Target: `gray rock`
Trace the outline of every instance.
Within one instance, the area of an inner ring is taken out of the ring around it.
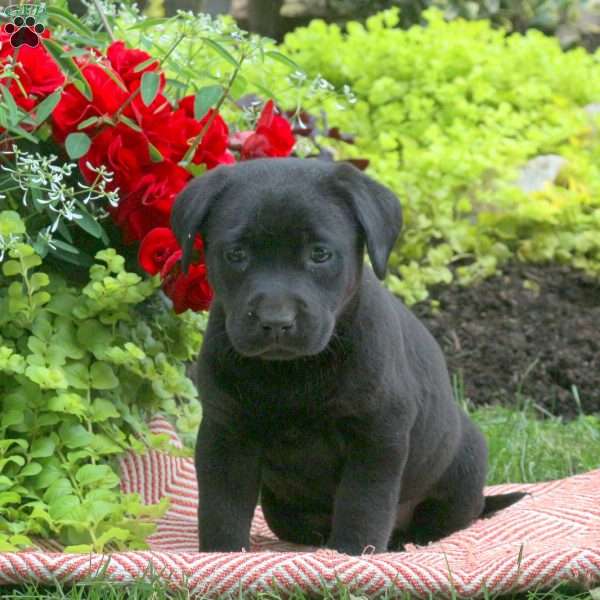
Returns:
[[[530,160],[522,167],[520,176],[516,184],[524,191],[528,193],[542,190],[547,183],[554,183],[561,170],[567,163],[566,159],[558,155],[541,155]]]
[[[586,112],[590,117],[594,117],[600,114],[600,103],[592,103],[584,106],[584,109]]]

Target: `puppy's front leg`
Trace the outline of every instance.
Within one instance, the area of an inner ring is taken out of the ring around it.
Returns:
[[[401,479],[408,452],[408,433],[399,437],[391,444],[384,442],[384,437],[374,436],[368,440],[355,440],[351,445],[335,497],[332,530],[327,546],[341,552],[358,555],[368,546],[373,547],[375,552],[385,552],[394,526],[399,500]]]
[[[252,519],[258,498],[260,472],[258,447],[241,434],[216,422],[205,415],[200,427],[196,449],[196,464],[199,492],[199,529],[200,551],[238,551],[249,548],[249,534]]]

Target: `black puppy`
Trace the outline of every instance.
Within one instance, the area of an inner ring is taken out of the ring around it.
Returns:
[[[187,270],[197,232],[203,235],[209,279],[215,294],[197,372],[204,413],[196,448],[201,551],[238,551],[249,546],[249,527],[259,497],[268,524],[280,538],[297,543],[326,546],[356,555],[370,546],[380,553],[409,539],[424,543],[466,526],[485,511],[483,491],[487,465],[487,447],[481,434],[454,401],[443,353],[423,325],[376,280],[384,277],[388,258],[401,227],[401,210],[396,196],[349,164],[293,159],[262,159],[216,169],[194,180],[179,196],[172,212],[172,226],[184,250],[183,268]],[[487,499],[490,510],[515,502],[520,493]],[[375,273],[363,263],[365,243]]]

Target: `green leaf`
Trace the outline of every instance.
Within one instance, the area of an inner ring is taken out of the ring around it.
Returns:
[[[242,75],[238,75],[235,79],[231,87],[231,94],[234,98],[238,98],[242,96],[247,88],[248,83],[246,79]]]
[[[97,543],[100,547],[104,547],[107,543],[117,541],[124,542],[131,538],[131,532],[123,528],[111,527],[98,538]]]
[[[72,294],[65,292],[60,292],[54,294],[46,309],[51,313],[71,318],[74,307],[80,302],[79,298]]]
[[[89,433],[81,424],[64,424],[59,431],[59,436],[63,443],[69,448],[79,448],[91,444],[93,440],[93,434]]]
[[[57,239],[53,239],[52,243],[58,248],[72,254],[78,254],[80,253],[79,249],[72,245],[66,242]]]
[[[126,116],[121,114],[119,118],[119,120],[133,130],[139,133],[143,132],[142,128],[134,121]]]
[[[15,492],[10,491],[0,492],[0,506],[4,506],[10,504],[19,503],[21,500],[21,496]]]
[[[33,250],[30,246],[22,245],[20,249],[21,261],[25,270],[29,271],[32,268],[39,266],[42,262],[40,257],[35,254]]]
[[[71,521],[76,520],[78,510],[81,504],[80,500],[75,495],[68,495],[56,498],[49,504],[48,511],[51,518],[56,521]]]
[[[84,348],[92,352],[97,356],[103,354],[104,350],[108,349],[113,341],[113,335],[110,329],[102,324],[96,319],[89,319],[82,322],[78,328],[76,336],[79,344]]]
[[[47,343],[34,336],[29,336],[27,342],[27,346],[30,351],[35,354],[45,357],[48,348]]]
[[[268,57],[289,67],[294,70],[302,71],[302,68],[294,61],[284,54],[275,50],[265,51],[264,55]]]
[[[9,124],[16,125],[18,121],[19,108],[14,99],[9,89],[3,85],[0,86],[8,112]]]
[[[68,385],[77,389],[81,389],[85,390],[89,389],[89,373],[86,365],[79,362],[75,362],[70,364],[69,364],[63,368]]]
[[[68,11],[58,7],[50,5],[46,7],[46,13],[48,16],[50,23],[55,23],[63,26],[68,30],[74,31],[88,38],[93,39],[95,36],[93,32],[84,24],[82,20],[77,18]]]
[[[37,126],[47,119],[51,114],[59,102],[62,94],[62,93],[59,89],[48,96],[41,102],[35,107],[36,122]]]
[[[96,124],[96,123],[100,123],[101,119],[97,116],[93,116],[81,122],[77,125],[77,130],[80,130],[79,131]]]
[[[124,92],[129,93],[128,89],[118,74],[111,68],[105,65],[101,63],[96,63],[113,82]]]
[[[75,255],[71,251],[67,252],[59,248],[49,248],[49,253],[57,257],[61,260],[65,262],[88,268],[94,263],[92,257],[85,253],[81,252]],[[54,244],[58,240],[53,240]]]
[[[205,164],[201,163],[197,164],[192,162],[185,164],[184,168],[195,177],[202,175],[207,169]]]
[[[68,156],[72,159],[78,159],[83,156],[88,152],[91,145],[91,139],[86,133],[80,132],[75,132],[68,135],[65,142],[65,146]]]
[[[45,464],[42,471],[31,484],[36,488],[34,489],[46,489],[64,475],[62,468],[54,464]]]
[[[95,465],[89,464],[79,468],[75,475],[76,480],[83,486],[90,486],[94,485],[106,487],[114,487],[119,484],[119,478],[109,466],[105,465]]]
[[[81,395],[70,392],[71,393],[62,393],[51,397],[48,401],[47,407],[50,411],[76,415],[79,416],[83,416],[86,411],[86,404],[83,397]]]
[[[48,503],[50,503],[56,500],[60,500],[61,497],[69,495],[73,492],[73,488],[69,479],[61,474],[61,476],[53,481],[48,487],[43,496],[43,500]],[[43,474],[43,471],[40,475],[40,478]]]
[[[160,75],[155,71],[147,71],[143,73],[141,80],[141,93],[142,101],[146,106],[150,106],[155,99],[158,93],[160,85]]]
[[[87,554],[93,552],[95,548],[93,544],[76,544],[74,545],[68,545],[64,547],[63,552],[66,553]]]
[[[152,162],[157,163],[163,162],[164,161],[164,157],[163,156],[156,146],[155,147],[152,143],[148,142],[149,152]]]
[[[142,30],[142,31],[160,24],[164,24],[171,20],[171,19],[163,17],[149,17],[136,23],[128,28],[127,31],[134,30]]]
[[[11,235],[19,235],[25,233],[25,226],[23,221],[17,212],[9,210],[0,211],[0,236],[7,237]]]
[[[40,438],[34,441],[32,445],[29,453],[31,457],[36,458],[43,458],[52,456],[54,452],[56,445],[52,438],[48,437],[43,437],[45,438]]]
[[[111,402],[102,398],[98,398],[93,401],[91,408],[91,415],[94,422],[99,422],[104,421],[110,418],[119,418],[120,414]]]
[[[215,41],[209,38],[202,38],[203,41],[210,47],[224,58],[228,62],[234,67],[238,67],[238,61],[233,57],[229,51],[225,49],[222,45]]]
[[[33,294],[31,300],[33,307],[38,308],[43,306],[48,303],[52,296],[47,292],[43,291],[39,292]]]
[[[151,57],[151,58],[145,60],[135,66],[133,70],[134,72],[138,73],[142,71],[151,65],[156,64],[158,64],[159,61],[155,58]]]
[[[59,368],[48,368],[41,366],[37,366],[33,365],[26,368],[25,375],[32,381],[44,389],[64,389],[68,386],[63,370]]]
[[[64,52],[63,51],[63,55],[69,57],[79,57],[84,56],[89,54],[89,50],[87,50],[83,48],[73,48]]]
[[[195,96],[194,105],[194,115],[197,120],[201,120],[208,111],[211,108],[216,105],[224,91],[223,87],[220,85],[210,85],[212,86],[207,86],[200,89]]]
[[[20,126],[7,125],[7,130],[12,133],[29,141],[37,145],[39,142],[38,138],[31,134]]]
[[[20,471],[20,475],[25,477],[30,476],[35,476],[42,472],[42,465],[36,462],[32,462],[27,465]]]
[[[7,411],[3,412],[1,420],[2,426],[3,428],[7,428],[12,426],[21,424],[24,419],[24,414],[22,410],[12,409]]]
[[[30,281],[30,286],[33,291],[36,291],[42,287],[48,286],[50,281],[48,275],[42,272],[36,272],[31,276]]]
[[[2,268],[3,273],[6,277],[11,276],[19,275],[21,272],[21,267],[20,263],[16,260],[10,260],[3,263]]]
[[[113,389],[119,385],[119,382],[109,364],[105,362],[94,362],[90,369],[90,375],[92,388],[97,389]]]
[[[82,229],[97,239],[101,239],[106,236],[106,234],[103,228],[96,219],[89,214],[85,208],[79,207],[79,211],[78,211],[81,216],[81,218],[75,220],[75,223]]]
[[[93,94],[88,82],[74,60],[70,57],[64,56],[64,50],[59,43],[51,39],[43,38],[42,42],[48,52],[61,68],[71,79],[78,89],[90,103],[93,99]]]

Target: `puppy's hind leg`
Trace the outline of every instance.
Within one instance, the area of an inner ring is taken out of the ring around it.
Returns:
[[[483,490],[485,483],[487,467],[487,446],[482,434],[470,421],[463,413],[463,437],[462,444],[453,461],[426,499],[416,507],[411,525],[405,537],[419,544],[423,544],[439,539],[467,526],[481,515],[484,509],[484,499]]]

